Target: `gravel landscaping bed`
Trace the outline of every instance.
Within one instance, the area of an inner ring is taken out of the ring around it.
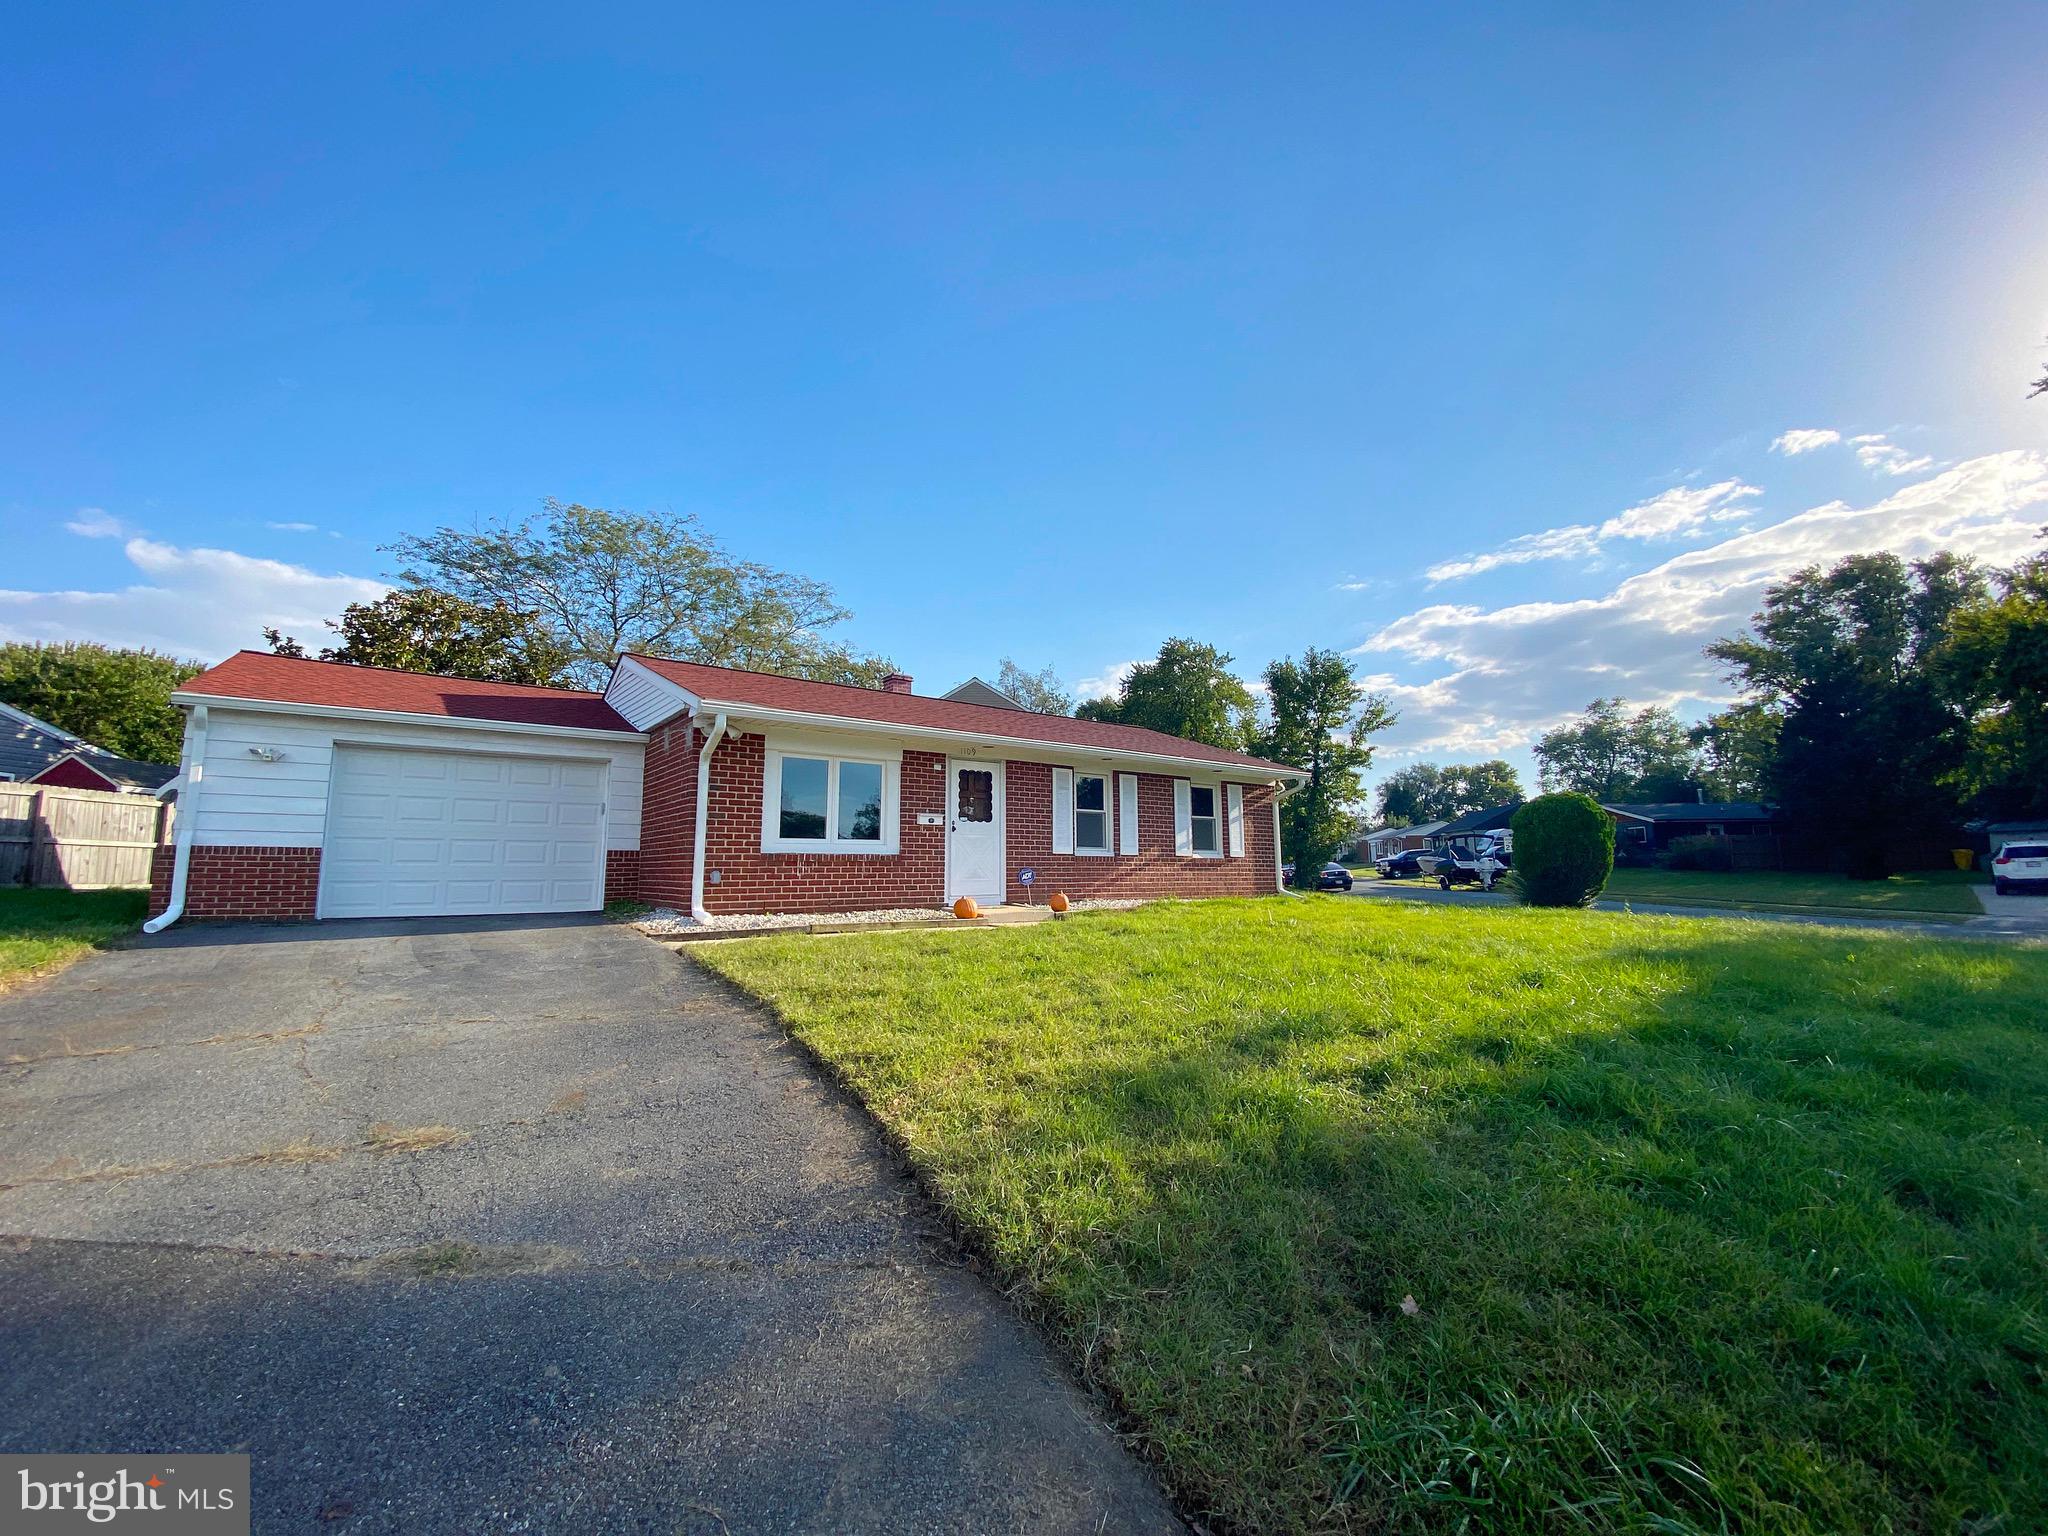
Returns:
[[[644,932],[655,935],[688,932],[765,930],[807,927],[816,924],[864,923],[884,924],[934,920],[951,916],[945,908],[872,909],[833,913],[727,914],[712,916],[709,921],[700,923],[687,913],[659,907],[637,919],[636,925]],[[1073,901],[1071,911],[1130,909],[1145,904],[1137,899],[1094,899]]]

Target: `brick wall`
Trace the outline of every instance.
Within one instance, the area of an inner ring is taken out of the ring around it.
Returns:
[[[766,854],[760,850],[765,745],[759,734],[727,737],[714,753],[707,835],[706,907],[714,913],[769,911],[814,912],[941,905],[944,885],[944,828],[917,826],[917,812],[943,810],[943,755],[905,751],[900,768],[898,855]],[[681,723],[655,731],[646,752],[639,899],[687,911],[691,895],[696,771],[703,734]]]
[[[312,920],[316,911],[321,850],[314,848],[196,845],[191,848],[184,917],[189,920]],[[168,904],[175,852],[171,846],[154,851],[149,911],[152,916],[162,912]]]
[[[1006,769],[1008,901],[1044,903],[1056,889],[1071,897],[1129,898],[1239,896],[1272,893],[1276,884],[1271,788],[1264,785],[1244,784],[1245,856],[1214,859],[1183,858],[1174,852],[1174,777],[1140,772],[1138,778],[1139,852],[1135,855],[1057,855],[1052,852],[1051,765],[1011,760]],[[1108,789],[1112,842],[1118,841],[1119,779],[1128,776],[1118,771]],[[1218,788],[1219,835],[1228,847],[1227,788]],[[1015,876],[1021,867],[1033,867],[1037,879],[1029,889],[1018,884]]]
[[[899,855],[765,854],[760,849],[765,744],[759,735],[726,739],[714,754],[706,865],[721,878],[705,885],[706,908],[715,913],[771,911],[818,912],[944,904],[944,828],[917,826],[919,812],[946,812],[945,755],[906,750],[900,767]],[[1057,855],[1051,853],[1051,766],[1016,760],[1006,765],[1008,899],[1044,901],[1055,889],[1077,898],[1252,895],[1273,891],[1275,862],[1270,788],[1245,784],[1246,856],[1192,860],[1173,853],[1173,779],[1167,775],[1139,774],[1140,853],[1134,857]],[[702,734],[682,723],[655,732],[646,752],[639,899],[683,911],[689,906],[693,857],[695,776]],[[1028,891],[1014,882],[1018,867],[1034,867],[1038,880]]]
[[[638,899],[640,886],[639,877],[639,850],[612,849],[607,851],[605,889],[604,898],[607,902]]]

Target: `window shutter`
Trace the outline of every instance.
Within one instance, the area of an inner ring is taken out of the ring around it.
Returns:
[[[1055,767],[1052,771],[1052,852],[1056,854],[1071,854],[1074,850],[1074,772],[1071,768]]]
[[[1178,856],[1189,857],[1193,852],[1192,841],[1190,781],[1177,778],[1174,782],[1174,825],[1175,851]]]
[[[1119,850],[1122,855],[1136,855],[1139,850],[1138,803],[1138,775],[1126,773],[1118,776],[1119,798]]]
[[[1228,850],[1230,857],[1243,857],[1245,853],[1245,829],[1242,785],[1233,783],[1227,786]]]

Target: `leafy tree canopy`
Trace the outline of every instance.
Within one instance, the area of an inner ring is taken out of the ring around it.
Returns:
[[[1416,825],[1445,820],[1473,811],[1521,800],[1524,794],[1517,772],[1507,761],[1497,759],[1479,763],[1439,765],[1425,762],[1408,765],[1382,781],[1377,792],[1380,824]]]
[[[1229,670],[1233,658],[1214,647],[1175,637],[1164,642],[1155,660],[1137,665],[1123,680],[1117,697],[1087,700],[1074,712],[1081,718],[1139,726],[1231,750],[1245,750],[1253,736],[1257,714],[1255,701],[1246,685]]]
[[[1746,700],[1713,714],[1687,734],[1692,745],[1700,751],[1701,777],[1709,798],[1725,801],[1762,801],[1771,797],[1771,775],[1783,718],[1778,708]]]
[[[1027,708],[1038,713],[1064,715],[1072,713],[1075,701],[1051,665],[1036,672],[1028,672],[1008,656],[1002,659],[996,685],[997,689]]]
[[[690,514],[618,512],[548,499],[534,518],[405,537],[389,548],[404,563],[398,578],[407,585],[442,590],[478,606],[532,615],[568,657],[566,672],[578,683],[600,687],[611,664],[626,651],[874,687],[894,666],[829,639],[825,634],[850,616],[823,583],[732,556]]]
[[[1971,712],[1962,781],[1972,807],[1995,819],[2048,816],[2048,554],[2037,554],[1999,576],[1997,593],[1958,608],[1935,662],[1945,683]]]
[[[1630,714],[1621,698],[1594,699],[1579,720],[1547,731],[1534,746],[1542,786],[1547,791],[1580,793],[1602,803],[1667,801],[1693,798],[1700,781],[1700,761],[1687,729],[1667,707],[1651,706]]]
[[[202,665],[149,650],[117,649],[95,644],[0,643],[0,699],[45,721],[119,755],[167,765],[179,763],[184,721],[168,696],[178,686],[204,669]]]
[[[1953,820],[1967,747],[1969,713],[1946,659],[1958,613],[1984,604],[1990,585],[1974,562],[1946,553],[1909,565],[1890,553],[1851,556],[1826,571],[1810,566],[1769,588],[1749,634],[1716,641],[1706,653],[1724,663],[1756,703],[1781,715],[1768,782],[1792,820],[1827,842],[1849,873],[1873,877],[1889,872],[1889,851],[1901,841],[1945,831]]]
[[[1283,853],[1295,863],[1295,885],[1314,890],[1321,867],[1354,836],[1354,807],[1361,794],[1360,778],[1372,760],[1370,736],[1394,723],[1395,717],[1383,696],[1364,691],[1341,652],[1309,648],[1299,660],[1277,659],[1265,669],[1269,722],[1252,744],[1259,755],[1308,771],[1308,781],[1280,805]]]
[[[397,589],[374,602],[348,605],[339,621],[327,625],[342,637],[341,645],[320,650],[318,659],[357,665],[396,668],[478,680],[553,686],[563,686],[572,657],[532,615],[497,606],[480,605],[446,592],[415,587]],[[302,643],[269,627],[263,634],[276,654],[300,657],[309,655]]]

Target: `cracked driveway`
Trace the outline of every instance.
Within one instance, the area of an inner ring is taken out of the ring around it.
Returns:
[[[927,1211],[868,1126],[765,1020],[712,979],[631,930],[591,921],[542,919],[176,931],[145,946],[92,957],[50,983],[0,997],[0,1449],[250,1451],[259,1531],[1166,1531],[1180,1528],[1151,1484],[1029,1330],[930,1233]]]

